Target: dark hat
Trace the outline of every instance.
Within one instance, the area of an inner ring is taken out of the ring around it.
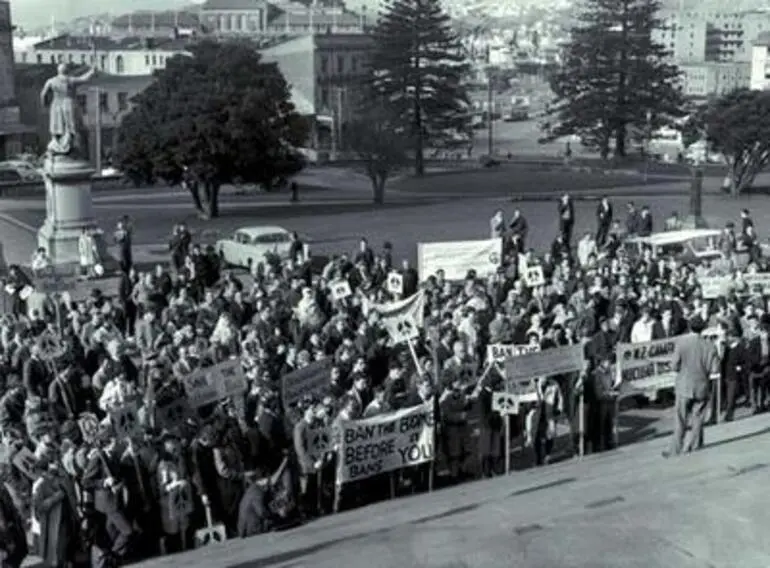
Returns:
[[[701,317],[696,315],[689,321],[689,326],[692,332],[696,333],[700,333],[706,328],[706,324]]]
[[[760,321],[760,325],[764,328],[770,328],[770,314],[765,313],[761,315]]]

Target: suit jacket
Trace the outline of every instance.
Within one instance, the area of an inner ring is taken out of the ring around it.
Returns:
[[[559,201],[558,209],[560,224],[563,225],[570,225],[574,224],[575,218],[574,209],[574,205],[572,199],[569,199],[566,203],[562,200]]]
[[[597,208],[597,219],[600,226],[608,227],[611,225],[613,217],[613,209],[611,204],[608,204],[607,207],[604,207],[603,203],[600,202]]]
[[[28,394],[34,396],[40,396],[44,398],[47,396],[48,379],[49,373],[45,363],[39,359],[30,358],[23,364],[23,384]]]
[[[703,400],[708,399],[710,387],[710,376],[720,372],[720,363],[716,348],[712,342],[696,333],[688,333],[680,338],[677,344],[674,356],[674,369],[678,372],[675,387],[676,396],[690,399]]]
[[[766,374],[770,366],[770,352],[768,355],[768,361],[763,364],[762,357],[761,336],[755,336],[748,342],[748,358],[750,366],[750,372],[755,375]]]

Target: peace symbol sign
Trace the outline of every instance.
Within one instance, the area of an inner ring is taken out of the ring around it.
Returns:
[[[62,346],[60,341],[54,336],[52,334],[46,333],[39,338],[38,345],[40,349],[40,353],[43,358],[50,359],[58,357],[62,351]]]
[[[330,439],[328,433],[325,429],[320,429],[315,431],[311,438],[311,446],[316,453],[322,453],[326,451],[329,446]]]
[[[493,410],[503,415],[516,414],[518,413],[518,402],[515,397],[515,396],[509,393],[501,392],[493,393],[493,398],[492,402]]]
[[[398,332],[402,335],[407,336],[412,333],[414,328],[411,322],[407,320],[402,320],[398,322],[397,327]]]
[[[489,262],[496,265],[500,263],[500,256],[496,253],[491,253],[489,256]]]

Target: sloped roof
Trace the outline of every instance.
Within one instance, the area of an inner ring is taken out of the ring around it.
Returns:
[[[173,27],[177,25],[184,28],[193,28],[199,26],[199,20],[197,14],[187,11],[172,11],[154,12],[154,25],[158,27]],[[114,27],[128,28],[130,21],[131,27],[148,28],[153,25],[153,12],[140,11],[129,14],[124,14],[117,17],[111,21],[111,25]]]
[[[139,37],[128,37],[117,39],[105,36],[81,36],[66,34],[35,43],[35,50],[65,50],[88,51],[94,49],[101,52],[108,51],[124,51],[135,50],[146,51],[150,50],[173,51],[183,51],[190,45],[191,41],[185,38],[155,38],[147,39]]]
[[[264,0],[207,0],[202,6],[203,11],[210,10],[214,11],[219,10],[255,10],[263,8],[266,3]]]
[[[770,47],[770,32],[768,31],[759,33],[753,45],[758,46],[766,46]]]

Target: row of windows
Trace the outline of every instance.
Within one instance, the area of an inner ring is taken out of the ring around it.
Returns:
[[[332,57],[323,55],[320,61],[320,71],[321,75],[333,73],[340,74],[347,72],[355,72],[359,71],[359,61],[358,57],[354,55],[350,56],[349,65],[346,66],[346,57],[342,55],[336,56],[336,66],[332,69],[330,64]]]
[[[114,111],[121,112],[128,110],[128,93],[124,92],[118,92],[116,96],[116,104],[114,108],[111,107],[109,100],[109,93],[99,93],[99,106],[101,111],[105,113],[110,113]],[[87,111],[88,98],[86,94],[79,94],[77,97],[78,104],[81,111],[85,114]]]
[[[85,64],[94,65],[96,62],[94,55],[80,54],[79,59],[73,54],[51,54],[46,62],[44,54],[38,53],[36,56],[36,63],[41,64],[47,63],[56,64],[65,63],[87,65]],[[171,56],[154,54],[145,56],[145,63],[146,67],[163,67]],[[121,74],[125,73],[125,62],[122,55],[118,55],[115,59],[115,74]],[[107,69],[109,60],[107,55],[101,55],[99,59],[100,68]],[[21,63],[28,63],[28,54],[25,52],[21,54]]]

